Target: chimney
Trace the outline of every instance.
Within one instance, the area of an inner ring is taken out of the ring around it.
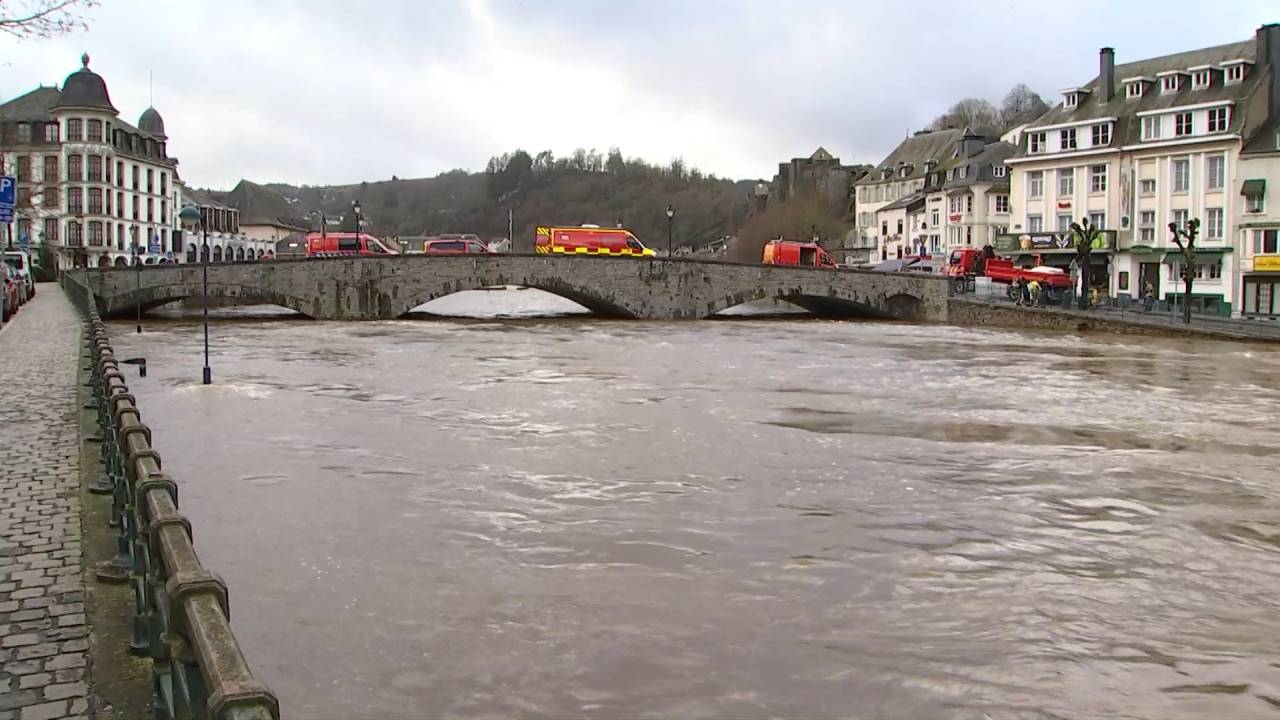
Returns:
[[[1260,26],[1256,33],[1255,63],[1258,71],[1270,72],[1270,79],[1268,90],[1268,115],[1273,118],[1280,116],[1280,24],[1272,23]]]
[[[1099,102],[1108,103],[1113,97],[1115,84],[1114,69],[1114,48],[1104,47],[1099,50],[1099,79],[1098,86]]]
[[[961,152],[967,159],[976,156],[982,151],[986,144],[982,136],[967,128],[966,129],[961,141]]]

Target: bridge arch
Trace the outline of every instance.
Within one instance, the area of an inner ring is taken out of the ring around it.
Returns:
[[[593,282],[555,276],[512,277],[499,273],[491,275],[479,274],[461,280],[446,280],[426,283],[402,293],[396,298],[380,298],[380,306],[385,301],[387,306],[378,308],[380,317],[400,317],[421,305],[455,293],[504,286],[523,287],[543,291],[572,301],[598,316],[620,318],[635,318],[643,316],[638,308],[632,307],[633,299],[619,297],[616,291]]]
[[[182,283],[177,284],[145,286],[139,290],[134,289],[100,300],[104,317],[131,314],[140,304],[144,312],[171,303],[202,295],[202,287]],[[241,284],[211,282],[208,286],[208,298],[236,299],[243,304],[260,304],[281,306],[309,317],[309,302],[295,296],[268,288]]]
[[[803,309],[817,316],[839,318],[881,318],[918,319],[924,316],[924,304],[921,299],[909,294],[901,293],[888,297],[866,295],[833,293],[830,288],[776,287],[761,286],[721,297],[701,309],[700,316],[705,317],[716,315],[732,307],[752,302],[767,300],[781,301]]]

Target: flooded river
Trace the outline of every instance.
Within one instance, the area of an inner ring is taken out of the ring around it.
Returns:
[[[1106,336],[1067,336],[869,322],[739,320],[668,323],[558,319],[423,320],[353,323],[253,319],[231,310],[212,325],[214,386],[200,386],[200,325],[191,319],[148,319],[139,337],[125,321],[113,330],[119,354],[147,356],[150,377],[130,380],[169,472],[178,477],[201,557],[230,584],[234,627],[250,661],[292,718],[507,717],[1277,718],[1280,710],[1280,352],[1261,346]],[[453,295],[427,308],[452,313],[528,312],[547,301],[530,293]]]

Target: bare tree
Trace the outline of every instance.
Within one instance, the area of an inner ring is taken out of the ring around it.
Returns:
[[[33,38],[47,38],[87,28],[83,13],[98,5],[98,0],[0,0],[0,32],[22,39]]]
[[[1183,299],[1183,317],[1185,325],[1191,323],[1191,303],[1192,291],[1196,270],[1195,242],[1197,238],[1200,221],[1193,218],[1188,221],[1185,229],[1179,228],[1177,223],[1171,222],[1168,226],[1172,234],[1174,243],[1178,246],[1182,259],[1182,271],[1185,288]]]
[[[1089,307],[1089,278],[1091,270],[1091,254],[1102,234],[1101,229],[1093,225],[1087,216],[1078,223],[1072,222],[1070,227],[1076,249],[1080,280],[1079,295],[1077,299],[1077,307],[1083,311]]]
[[[1049,108],[1041,96],[1032,90],[1026,84],[1017,84],[1006,94],[1000,109],[1000,118],[1003,129],[1008,130],[1017,122],[1026,122],[1045,113]]]
[[[955,104],[945,113],[934,120],[929,127],[932,130],[976,128],[994,128],[999,124],[1000,116],[999,112],[989,101],[979,98],[965,98]]]

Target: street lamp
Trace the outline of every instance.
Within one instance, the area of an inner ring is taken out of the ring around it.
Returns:
[[[136,321],[136,333],[140,334],[142,332],[141,325],[141,309],[142,305],[141,290],[141,259],[139,253],[140,249],[135,237],[135,239],[131,249],[133,261],[135,266],[137,297],[138,299]]]
[[[179,217],[184,227],[193,232],[198,226],[202,232],[201,260],[203,280],[202,302],[203,310],[204,362],[202,381],[204,385],[209,385],[212,381],[211,369],[209,363],[208,299],[208,270],[209,252],[207,226],[201,210],[193,205],[187,205],[179,212]]]
[[[673,235],[673,220],[675,213],[673,205],[669,204],[666,209],[666,216],[668,220],[668,257],[672,256],[672,249],[673,245],[672,241]]]
[[[355,217],[355,225],[357,239],[361,232],[361,226],[362,222],[361,215],[361,206],[358,200],[352,200],[352,207]]]

